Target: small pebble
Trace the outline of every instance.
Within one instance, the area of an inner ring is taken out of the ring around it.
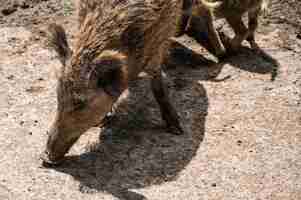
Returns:
[[[10,75],[6,78],[9,80],[13,80],[14,79],[14,75]]]

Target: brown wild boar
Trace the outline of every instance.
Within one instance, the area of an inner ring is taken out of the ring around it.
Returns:
[[[141,71],[145,71],[152,77],[151,84],[152,91],[159,105],[163,119],[166,123],[168,130],[175,134],[182,134],[183,130],[180,124],[178,115],[168,97],[168,91],[162,80],[161,69],[161,64],[167,53],[169,44],[169,38],[175,35],[177,30],[177,24],[180,20],[182,9],[183,0],[89,0],[79,1],[79,30],[73,50],[69,47],[64,29],[60,26],[53,24],[49,26],[49,41],[58,54],[62,65],[58,79],[57,94],[58,105],[55,119],[50,130],[45,152],[41,157],[45,164],[56,164],[60,163],[70,148],[86,130],[101,123],[118,98],[127,88],[129,82],[135,79]]]
[[[190,7],[188,5],[184,11],[188,17],[190,12],[190,17],[197,17],[205,21],[208,31],[208,38],[211,45],[214,49],[216,56],[221,58],[225,56],[226,50],[220,38],[218,33],[214,27],[213,22],[214,19],[225,18],[230,25],[233,29],[235,33],[235,37],[230,41],[231,51],[236,51],[240,46],[243,40],[247,40],[250,44],[252,49],[257,49],[259,48],[255,40],[255,32],[257,28],[258,24],[258,17],[261,12],[266,12],[267,10],[269,0],[191,0]],[[242,16],[247,12],[248,14],[248,27],[247,29],[242,20]]]

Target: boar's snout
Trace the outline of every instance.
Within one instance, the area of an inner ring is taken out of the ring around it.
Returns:
[[[90,96],[88,102],[80,108],[73,110],[65,111],[67,110],[57,110],[57,115],[48,133],[48,140],[46,145],[46,149],[41,158],[45,163],[52,164],[59,164],[63,160],[64,156],[81,135],[85,132],[90,128],[99,125],[110,111],[114,102],[114,98],[106,93],[104,90],[103,90]]]

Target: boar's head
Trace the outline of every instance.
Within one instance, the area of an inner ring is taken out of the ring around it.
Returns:
[[[58,104],[55,119],[49,131],[49,136],[45,152],[42,157],[43,161],[47,163],[55,164],[61,161],[70,148],[81,135],[90,128],[101,123],[107,113],[111,111],[113,104],[127,87],[127,60],[125,55],[117,51],[108,50],[104,50],[96,55],[91,53],[94,50],[79,48],[81,42],[88,42],[79,40],[78,39],[74,53],[69,46],[64,29],[60,25],[53,24],[49,26],[49,44],[55,49],[62,64],[62,66],[57,74],[58,75],[57,94],[57,100]]]

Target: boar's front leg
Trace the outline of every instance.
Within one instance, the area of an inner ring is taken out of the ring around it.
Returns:
[[[257,50],[259,50],[260,49],[255,40],[255,32],[258,26],[258,18],[260,10],[258,9],[255,11],[249,12],[248,15],[249,20],[248,25],[249,33],[247,39],[247,40],[250,44],[252,49]]]
[[[189,25],[189,22],[192,16],[192,11],[193,1],[195,0],[184,0],[183,3],[182,10],[182,14],[179,25],[178,29],[178,33],[176,35],[177,37],[181,36],[186,32]]]
[[[168,90],[162,79],[162,75],[157,75],[152,78],[151,82],[151,86],[154,96],[160,107],[161,115],[163,119],[165,121],[170,132],[177,135],[180,135],[184,133],[182,128],[180,124],[179,117],[173,105],[172,105],[168,96]]]
[[[208,27],[208,35],[210,43],[213,47],[215,52],[215,54],[218,58],[223,59],[226,55],[226,50],[222,42],[218,32],[215,28],[214,25],[213,21],[214,21],[213,17],[210,11],[206,11],[206,15],[202,17],[205,19],[207,27]]]

